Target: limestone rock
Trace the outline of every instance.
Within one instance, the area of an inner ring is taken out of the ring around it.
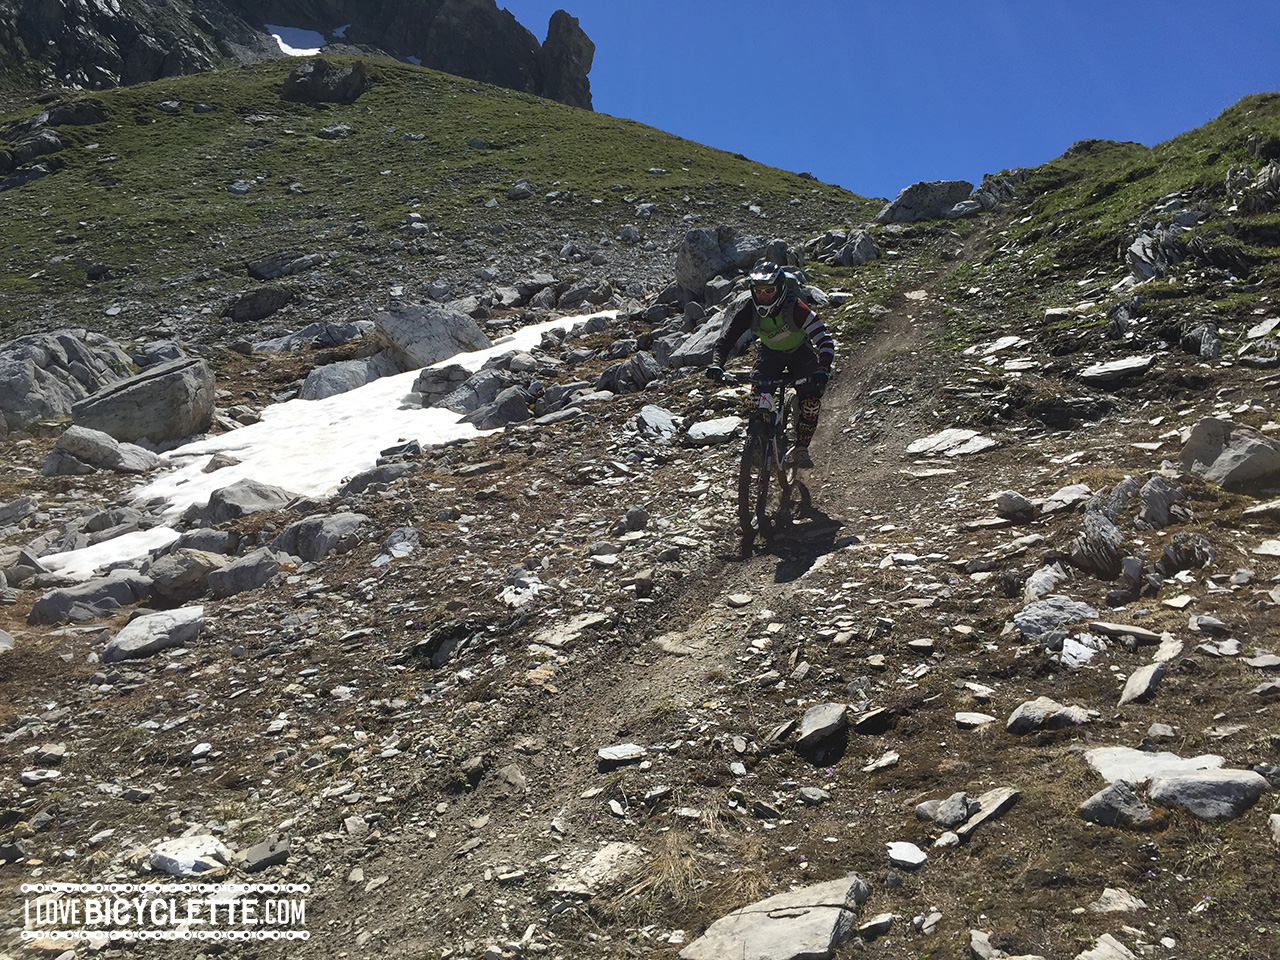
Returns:
[[[875,218],[878,223],[901,223],[942,218],[957,204],[967,199],[973,191],[973,184],[966,181],[925,181],[913,184],[900,191],[896,198],[882,208]]]
[[[1137,956],[1121,943],[1109,934],[1103,934],[1097,942],[1094,948],[1078,954],[1075,960],[1137,960]]]
[[[1109,913],[1118,912],[1129,913],[1147,909],[1147,904],[1127,891],[1122,889],[1107,887],[1099,899],[1088,905],[1088,912],[1093,913]]]
[[[223,554],[187,547],[176,547],[172,552],[153,561],[147,568],[147,574],[152,580],[152,594],[164,604],[182,604],[203,596],[208,588],[208,578],[213,572],[224,569],[231,561]]]
[[[255,589],[267,583],[282,566],[285,558],[264,546],[235,561],[225,568],[211,573],[208,579],[210,593],[215,598],[221,599]]]
[[[797,749],[802,752],[815,749],[827,739],[838,736],[848,728],[848,709],[845,703],[826,703],[810,707],[804,715],[796,745]]]
[[[241,518],[260,511],[280,509],[295,498],[295,494],[281,488],[247,478],[214,490],[206,507],[196,511],[207,523],[218,524]]]
[[[298,394],[302,400],[319,400],[351,391],[381,378],[398,374],[403,372],[392,351],[385,350],[368,357],[340,361],[314,368],[308,374]]]
[[[291,524],[282,531],[271,544],[272,550],[296,556],[305,561],[314,562],[322,560],[332,552],[346,553],[359,543],[358,530],[368,522],[368,517],[360,513],[349,512],[309,517]]]
[[[1119,701],[1120,706],[1133,702],[1145,702],[1153,696],[1157,687],[1163,678],[1166,665],[1162,662],[1155,662],[1146,665],[1132,672],[1127,680]]]
[[[1148,794],[1152,801],[1162,805],[1182,807],[1201,819],[1214,820],[1233,819],[1245,813],[1269,787],[1267,780],[1259,774],[1250,770],[1216,769],[1153,778],[1148,788]]]
[[[151,580],[138,574],[117,572],[108,576],[72,586],[51,590],[35,602],[28,617],[28,623],[34,625],[47,625],[63,623],[72,620],[98,619],[122,608],[145,600],[150,594]]]
[[[1274,486],[1280,478],[1280,444],[1256,430],[1218,418],[1209,417],[1196,423],[1182,449],[1181,464],[1186,469],[1229,490],[1245,490]]]
[[[151,852],[150,861],[152,868],[180,879],[199,877],[224,868],[233,862],[234,853],[213,835],[197,835],[160,842]]]
[[[1183,774],[1220,768],[1225,761],[1220,755],[1204,755],[1185,759],[1168,752],[1147,752],[1128,747],[1100,747],[1085,752],[1085,759],[1091,767],[1109,782],[1124,781],[1135,786],[1142,784],[1153,778],[1170,777]]]
[[[305,61],[295,68],[285,80],[281,90],[281,99],[305,103],[332,103],[349,104],[354,102],[368,89],[369,83],[364,62],[359,61],[341,68],[335,67],[322,57],[316,57]]]
[[[1111,827],[1143,827],[1151,821],[1151,810],[1137,795],[1127,781],[1117,780],[1082,803],[1078,809],[1078,814],[1087,821]]]
[[[724,273],[746,271],[764,255],[766,244],[762,238],[742,236],[732,227],[723,224],[713,228],[696,228],[688,232],[677,250],[675,273],[677,281],[682,288],[697,297],[702,297],[712,279]]]
[[[491,347],[490,341],[473,319],[460,311],[440,304],[428,303],[401,307],[376,313],[374,317],[380,339],[388,345],[401,369],[410,370],[431,365],[460,353]]]
[[[106,433],[81,426],[71,426],[59,437],[54,449],[67,454],[79,461],[90,466],[122,473],[142,473],[157,466],[161,459],[149,451],[130,443],[121,443]],[[55,473],[46,463],[45,473]]]
[[[152,367],[140,374],[110,386],[75,404],[71,410],[74,424],[102,431],[121,441],[132,442],[145,438],[156,444],[200,434],[209,428],[212,419],[214,400],[214,374],[203,359],[185,359]]]
[[[572,872],[559,874],[548,884],[548,892],[555,894],[589,897],[593,897],[618,884],[636,872],[643,865],[645,858],[644,851],[636,845],[623,842],[612,842],[604,845]]]
[[[1047,697],[1042,697],[1023,703],[1010,716],[1006,725],[1007,731],[1018,736],[1044,729],[1053,730],[1088,722],[1088,712],[1082,707],[1067,707]]]
[[[0,435],[26,428],[38,419],[69,417],[75,403],[128,376],[130,359],[117,344],[98,334],[91,334],[81,329],[68,329],[45,334],[24,336],[0,345]]]
[[[858,906],[866,901],[869,891],[866,882],[855,872],[842,878],[774,896],[734,911],[710,925],[703,936],[680,952],[681,960],[723,960],[729,956],[737,960],[804,960],[831,955],[835,947],[849,939],[856,925]]]
[[[183,646],[198,636],[203,628],[203,607],[198,605],[177,610],[144,615],[131,621],[107,644],[102,653],[102,661],[108,663],[125,660],[146,658],[171,647]]]

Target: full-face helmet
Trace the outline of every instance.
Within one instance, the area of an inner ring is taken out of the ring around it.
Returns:
[[[786,289],[786,278],[782,267],[770,261],[760,261],[750,270],[749,279],[751,296],[758,313],[765,317],[771,317],[780,312],[784,305]]]

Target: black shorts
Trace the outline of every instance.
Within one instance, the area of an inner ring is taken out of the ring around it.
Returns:
[[[803,343],[796,350],[788,353],[769,349],[756,344],[756,358],[752,373],[752,380],[773,380],[785,375],[800,377],[808,377],[820,368],[816,353],[807,343]],[[806,384],[797,388],[796,393],[802,397],[819,395],[819,391],[811,384]]]

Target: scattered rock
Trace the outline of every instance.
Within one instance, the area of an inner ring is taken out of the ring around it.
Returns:
[[[1148,795],[1153,802],[1166,806],[1174,806],[1184,808],[1201,819],[1214,820],[1234,819],[1246,812],[1269,787],[1267,780],[1258,773],[1248,770],[1212,769],[1187,773],[1153,777],[1148,788]]]
[[[842,878],[781,894],[736,910],[710,925],[703,936],[680,952],[681,960],[724,960],[727,956],[744,960],[800,960],[804,958],[830,956],[835,947],[849,939],[856,923],[858,907],[866,901],[870,889],[858,874],[852,873]]]

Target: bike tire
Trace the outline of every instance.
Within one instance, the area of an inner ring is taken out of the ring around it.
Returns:
[[[758,505],[761,496],[767,496],[770,467],[767,457],[767,441],[757,429],[749,432],[741,457],[738,481],[738,518],[743,541],[744,552],[749,552],[752,544],[757,535],[767,536],[767,531],[760,528]]]
[[[800,487],[798,482],[799,468],[793,465],[787,467],[780,462],[774,466],[775,481],[773,494],[764,508],[773,520],[773,530],[779,530],[788,527],[796,515],[798,505],[796,495]],[[795,446],[797,438],[796,427],[798,420],[797,396],[792,391],[780,412],[777,427],[777,448],[780,459]]]

